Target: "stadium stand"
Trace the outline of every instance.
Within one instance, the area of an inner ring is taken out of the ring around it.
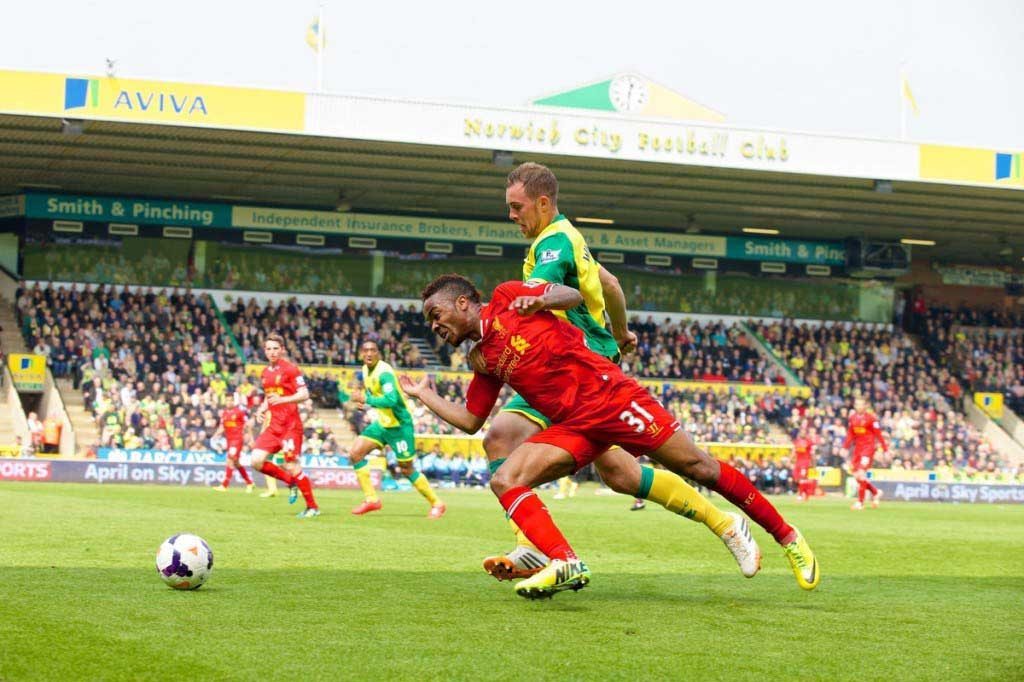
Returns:
[[[863,396],[880,420],[883,432],[891,442],[889,454],[876,457],[878,466],[913,469],[955,468],[969,472],[1007,469],[1008,464],[964,417],[955,400],[959,385],[947,369],[940,366],[907,335],[875,326],[844,324],[830,326],[786,322],[758,323],[756,331],[813,391],[812,398],[795,410],[791,422],[793,429],[805,429],[817,440],[819,461],[839,463],[846,454],[842,444],[846,431],[846,418],[856,395]]]
[[[1003,394],[1005,405],[1019,415],[1024,413],[1024,316],[998,311],[974,311],[966,309],[933,308],[929,308],[923,332],[923,344],[933,358],[952,367],[971,392],[995,392]]]
[[[999,386],[1012,405],[1024,395],[1018,334],[993,330],[969,333],[965,322],[1016,323],[1016,319],[936,311],[923,342],[934,354],[952,333],[958,338],[952,373],[903,334],[868,325],[752,321],[747,323],[634,316],[630,322],[639,339],[638,352],[622,359],[624,369],[638,378],[666,380],[657,392],[698,442],[786,445],[790,431],[805,427],[818,441],[818,463],[836,465],[842,461],[845,419],[855,393],[866,396],[892,440],[892,457],[880,459],[879,465],[923,469],[950,467],[968,471],[1004,468],[1007,464],[951,404],[963,394],[957,371],[971,388]],[[99,285],[35,285],[17,292],[18,322],[28,347],[47,356],[53,373],[83,390],[83,403],[95,417],[97,446],[208,449],[225,394],[236,386],[251,394],[255,378],[243,375],[244,363],[262,361],[260,348],[268,332],[283,333],[290,356],[301,364],[358,366],[358,344],[367,337],[380,343],[385,358],[400,368],[467,369],[463,350],[435,344],[413,300],[407,305],[318,301],[302,305],[295,298],[276,303],[237,299],[221,316],[210,298],[181,290]],[[344,404],[357,384],[340,385],[330,373],[310,370],[307,376],[314,403],[325,410],[309,414],[307,453],[344,452],[344,439],[360,431],[369,415]],[[808,401],[782,394],[742,395],[738,392],[675,388],[669,379],[766,385],[785,383],[785,372],[760,349],[760,337],[796,377],[812,388]],[[785,475],[776,472],[786,461],[734,458],[764,490],[789,489]],[[413,406],[419,435],[453,435],[454,430],[418,405]],[[438,387],[455,399],[464,395],[466,379],[442,381]],[[338,407],[345,416],[342,423],[324,417]],[[423,269],[423,277],[447,266],[441,261]]]
[[[397,365],[410,368],[423,367],[428,363],[417,344],[412,341],[414,335],[421,338],[425,330],[422,316],[414,304],[404,308],[351,303],[344,307],[322,301],[302,307],[293,300],[275,305],[268,302],[261,308],[253,299],[246,303],[239,301],[225,315],[235,337],[241,345],[242,355],[246,362],[260,361],[263,342],[267,334],[275,332],[283,335],[290,356],[299,364],[314,364],[355,365],[360,363],[358,356],[359,344],[366,339],[378,342],[384,357],[394,359]]]
[[[205,450],[218,445],[210,439],[217,427],[219,412],[229,394],[236,390],[248,396],[255,392],[255,378],[243,375],[243,365],[221,323],[211,298],[173,290],[146,290],[135,294],[126,287],[37,285],[17,291],[19,325],[30,348],[47,357],[52,373],[59,378],[70,378],[71,388],[81,389],[85,408],[91,413],[98,432],[88,446],[109,447]],[[307,453],[338,451],[335,436],[311,406],[304,406],[309,441],[303,447]]]
[[[623,358],[622,367],[635,376],[684,379],[702,381],[723,381],[753,383],[784,383],[785,378],[771,362],[757,352],[755,343],[737,323],[705,322],[686,320],[677,323],[667,319],[658,324],[651,315],[642,320],[635,315],[629,323],[638,336],[637,354]]]

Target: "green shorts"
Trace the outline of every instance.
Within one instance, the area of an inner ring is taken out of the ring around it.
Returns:
[[[415,458],[415,444],[414,431],[411,424],[388,428],[381,426],[378,422],[374,422],[364,429],[360,436],[372,441],[381,446],[387,445],[391,447],[398,461],[408,461]]]
[[[543,429],[548,427],[552,424],[549,419],[533,408],[519,395],[516,394],[501,408],[500,412],[511,412],[520,414],[538,425]]]

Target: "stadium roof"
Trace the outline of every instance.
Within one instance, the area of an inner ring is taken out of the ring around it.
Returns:
[[[617,158],[598,146],[598,126],[621,124],[635,140],[638,130],[669,130],[662,124],[592,117],[593,133],[578,127],[580,116],[399,102],[308,95],[303,124],[301,108],[290,133],[87,118],[67,121],[58,115],[0,114],[0,195],[34,188],[72,193],[174,198],[332,210],[340,204],[361,212],[504,221],[503,179],[511,163],[532,159],[552,166],[561,182],[560,208],[572,218],[583,216],[615,220],[615,227],[737,236],[745,226],[778,229],[780,238],[807,239],[861,238],[891,241],[907,238],[935,240],[936,246],[916,252],[945,262],[1020,265],[1024,250],[1024,189],[980,184],[921,181],[917,175],[918,145],[787,134],[794,151],[785,173],[765,169],[773,166],[753,156],[703,160],[696,155],[683,161],[642,160],[636,150],[623,149]],[[506,128],[502,122],[518,115],[562,125],[562,147],[540,144],[515,146],[510,138],[488,140],[480,130]],[[741,135],[757,140],[760,133],[720,128],[732,148]],[[906,169],[913,150],[913,172],[877,175],[888,167]],[[698,135],[717,136],[720,129],[702,128]],[[1020,154],[996,154],[1018,165]],[[982,160],[989,177],[993,151]],[[448,128],[437,134],[440,119]]]

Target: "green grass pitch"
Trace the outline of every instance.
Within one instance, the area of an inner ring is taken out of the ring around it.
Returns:
[[[782,512],[804,531],[819,557],[824,579],[812,594],[799,590],[780,549],[759,529],[754,530],[765,554],[763,571],[753,580],[743,579],[722,544],[702,527],[654,507],[632,514],[625,496],[597,496],[586,486],[574,500],[544,500],[594,574],[589,588],[536,603],[524,600],[480,570],[482,556],[512,546],[497,500],[486,490],[443,491],[450,513],[439,522],[426,519],[427,506],[416,493],[386,494],[383,511],[364,517],[350,516],[357,492],[321,492],[322,517],[300,522],[281,496],[264,500],[235,488],[225,494],[194,488],[0,483],[0,680],[107,679],[352,679],[356,680],[543,679],[648,679],[1003,680],[1024,678],[1024,507],[888,503],[856,514],[840,499],[796,505],[789,498],[777,501]],[[204,536],[216,555],[212,579],[196,592],[176,592],[163,585],[153,567],[157,546],[167,537],[183,530]]]

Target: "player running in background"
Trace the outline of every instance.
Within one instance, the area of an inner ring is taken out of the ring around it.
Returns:
[[[712,489],[742,508],[782,545],[801,588],[814,590],[820,579],[817,561],[805,540],[738,471],[701,451],[681,429],[679,423],[639,384],[608,359],[586,349],[582,332],[546,311],[571,309],[583,302],[579,291],[562,285],[509,282],[498,285],[486,307],[470,281],[458,275],[442,275],[423,290],[424,314],[433,332],[455,347],[468,338],[478,342],[467,356],[475,372],[463,406],[448,401],[427,386],[427,377],[416,384],[404,376],[402,387],[446,421],[471,434],[481,429],[505,382],[549,418],[553,424],[517,447],[493,476],[490,484],[507,514],[540,550],[553,560],[543,570],[515,585],[517,593],[528,598],[550,596],[558,591],[586,586],[591,575],[572,549],[532,488],[567,474],[591,462],[615,442],[634,456],[645,455],[678,473]]]
[[[797,485],[797,502],[804,502],[812,497],[815,488],[814,481],[809,479],[809,471],[813,462],[813,443],[802,430],[793,441],[793,478]]]
[[[226,440],[226,465],[224,479],[220,485],[213,488],[218,491],[227,491],[234,473],[236,469],[246,484],[246,493],[251,493],[254,486],[253,482],[245,468],[239,461],[244,443],[247,412],[241,405],[240,397],[234,394],[229,399],[229,406],[221,412],[221,423],[214,435],[214,438],[223,433]]]
[[[303,427],[297,405],[310,398],[302,374],[298,367],[284,358],[284,340],[279,334],[273,333],[265,337],[264,350],[269,365],[262,371],[261,382],[265,396],[256,413],[257,420],[261,420],[269,410],[269,423],[256,439],[252,452],[252,466],[265,475],[273,477],[298,490],[293,490],[288,501],[293,504],[300,490],[306,503],[306,509],[298,514],[299,518],[312,518],[319,515],[320,511],[313,494],[311,482],[301,469],[301,449],[303,437]],[[282,451],[284,458],[284,469],[269,461],[268,456]]]
[[[629,352],[636,347],[636,335],[628,329],[625,298],[618,280],[593,258],[581,233],[560,213],[557,204],[559,182],[551,170],[541,164],[525,163],[510,172],[506,182],[506,200],[510,220],[518,224],[524,237],[533,240],[524,262],[523,281],[568,285],[579,292],[584,300],[571,309],[554,313],[582,330],[588,348],[617,364],[621,352]],[[685,515],[700,494],[674,473],[641,465],[621,448],[611,448],[593,462],[600,477],[611,490],[638,498],[632,509],[643,509],[642,498],[650,499],[676,514]],[[548,417],[519,396],[513,396],[493,419],[483,440],[492,476],[515,448],[550,425]],[[527,577],[538,571],[548,560],[511,521],[517,540],[517,547],[510,552],[484,558],[484,570],[499,580]],[[714,532],[724,539],[733,526],[718,526]],[[604,324],[607,310],[611,331]]]
[[[847,435],[843,443],[843,448],[852,448],[849,464],[849,468],[858,483],[858,499],[850,508],[854,510],[862,510],[867,491],[872,494],[871,507],[878,508],[882,492],[869,481],[867,473],[872,467],[875,454],[879,447],[887,453],[888,445],[881,432],[877,417],[867,409],[866,402],[863,398],[857,397],[854,402],[854,411],[849,418]]]
[[[392,367],[386,362],[382,361],[379,347],[375,341],[365,341],[360,348],[360,357],[363,362],[362,374],[365,394],[355,393],[350,400],[359,408],[372,407],[377,411],[377,420],[365,428],[355,441],[350,451],[349,457],[357,476],[365,498],[363,502],[352,510],[352,514],[359,515],[382,509],[382,504],[372,483],[366,456],[374,450],[388,445],[393,449],[400,472],[409,479],[415,489],[426,499],[430,506],[428,517],[434,520],[442,517],[446,510],[445,504],[439,500],[428,479],[415,469],[415,441],[412,417]]]

